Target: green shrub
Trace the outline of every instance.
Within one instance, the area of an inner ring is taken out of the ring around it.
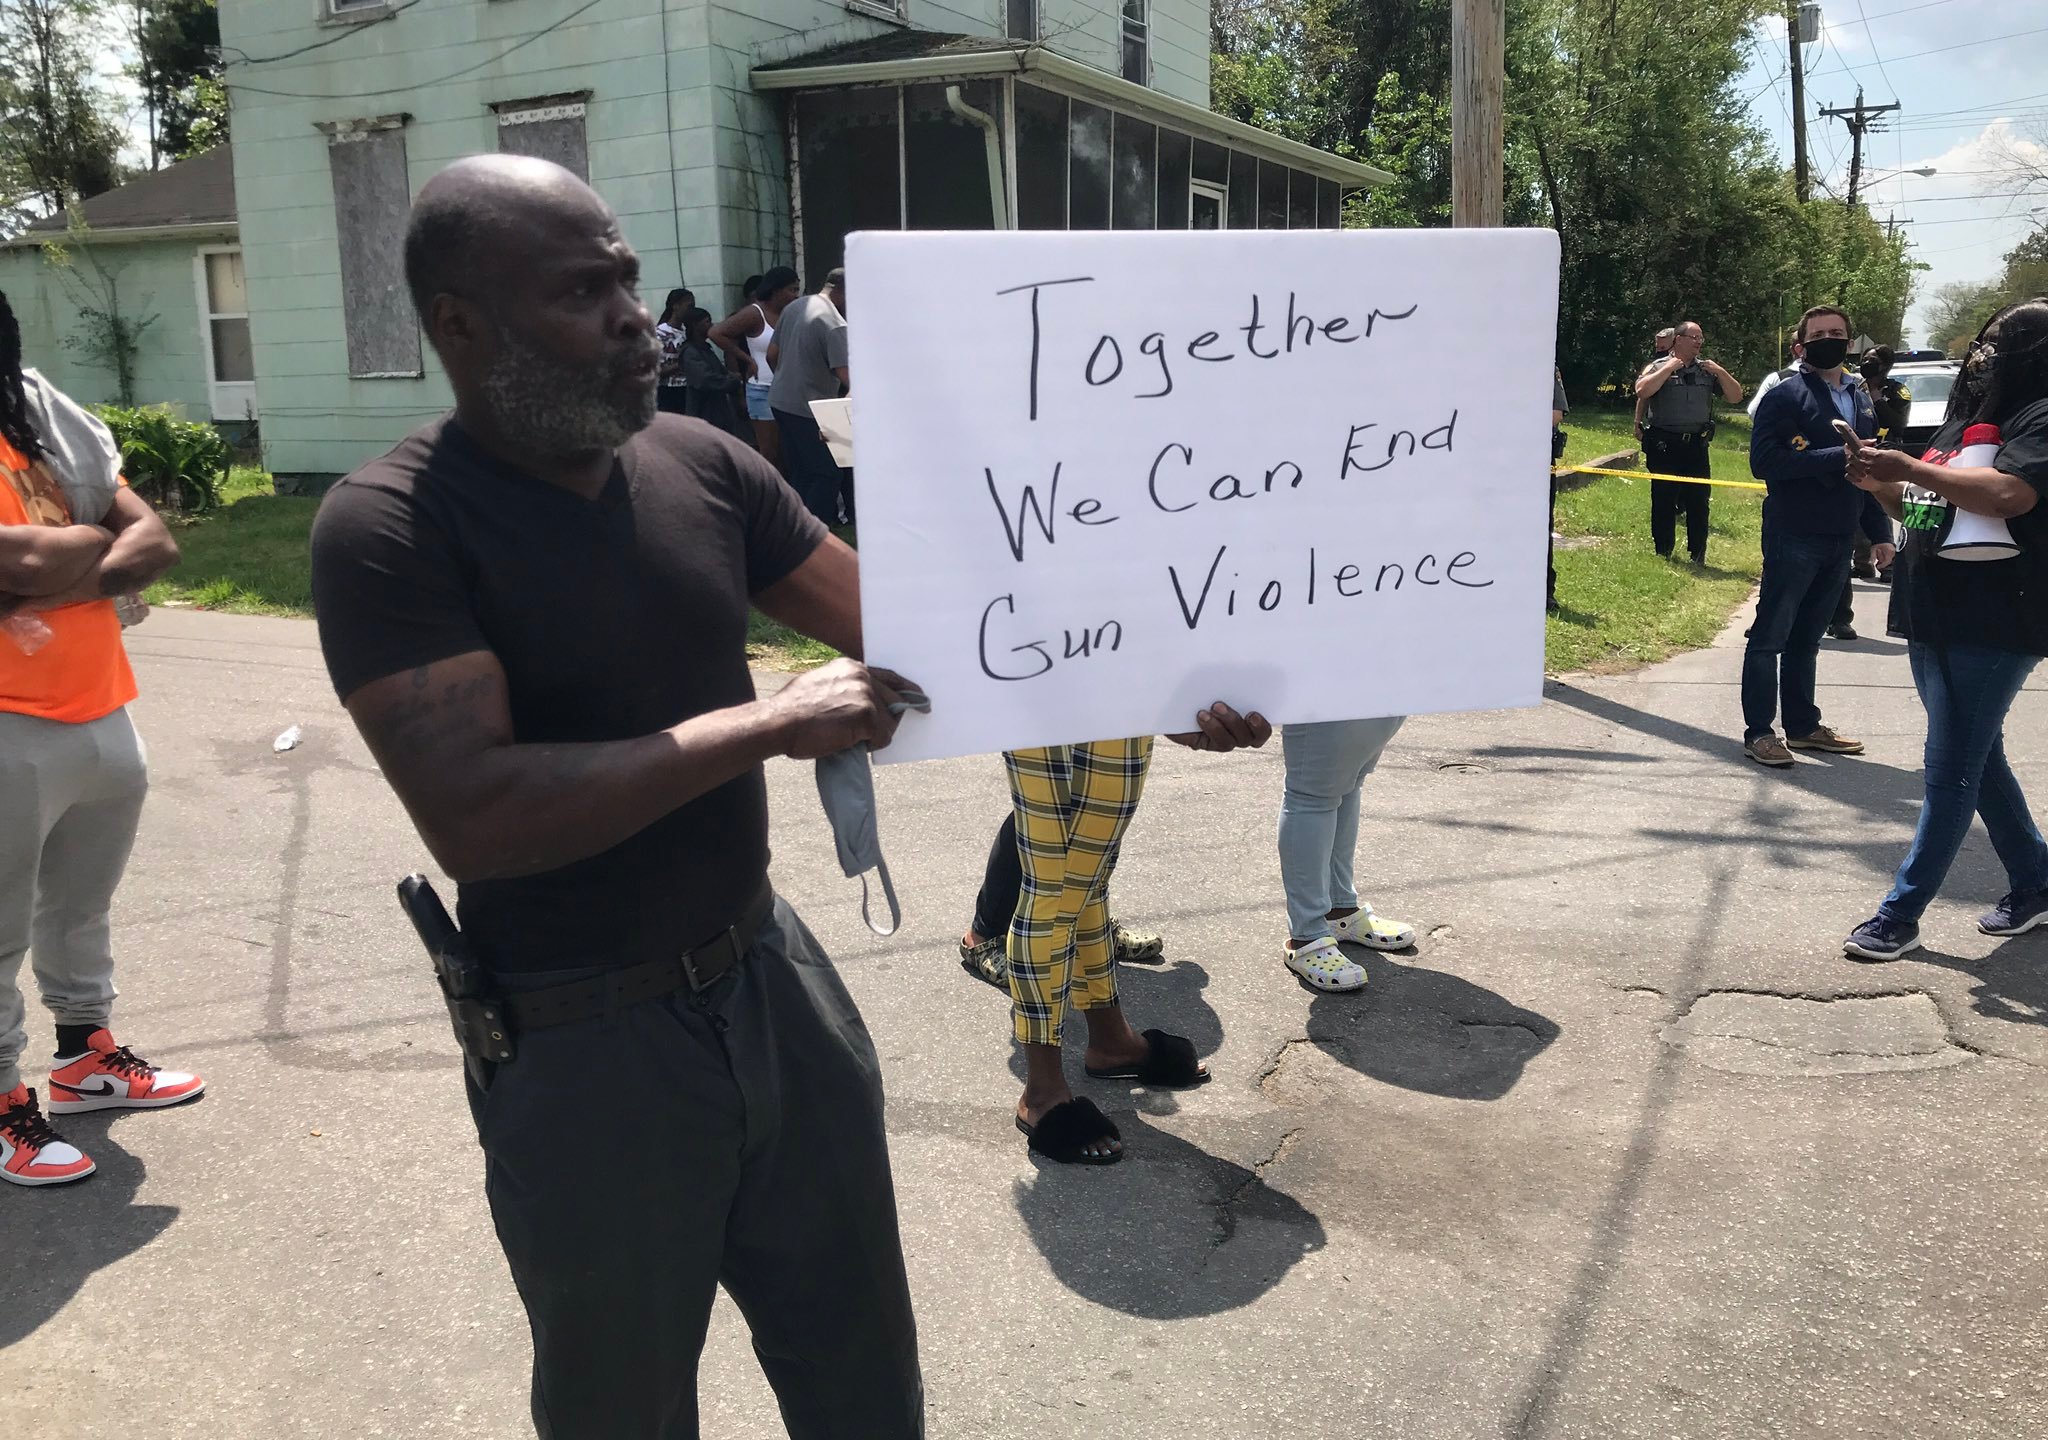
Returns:
[[[184,420],[165,405],[134,408],[106,405],[91,407],[110,428],[122,452],[124,472],[131,488],[158,508],[175,513],[196,514],[218,507],[231,462],[230,446],[211,423]]]

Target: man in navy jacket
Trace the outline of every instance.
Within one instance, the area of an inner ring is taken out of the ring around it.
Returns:
[[[1751,472],[1768,486],[1763,515],[1763,569],[1758,608],[1744,660],[1741,690],[1745,754],[1765,766],[1791,766],[1795,749],[1858,755],[1865,747],[1824,724],[1814,699],[1818,646],[1848,579],[1855,537],[1859,528],[1871,539],[1877,565],[1889,564],[1893,549],[1890,523],[1870,495],[1847,482],[1845,447],[1832,422],[1842,419],[1868,440],[1877,433],[1874,406],[1858,375],[1844,373],[1851,328],[1846,314],[1824,305],[1807,311],[1799,323],[1800,373],[1771,389],[1756,408],[1751,443]],[[1782,684],[1786,740],[1774,731]]]

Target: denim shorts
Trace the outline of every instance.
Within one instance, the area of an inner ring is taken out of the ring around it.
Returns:
[[[772,422],[774,417],[768,402],[769,386],[749,381],[745,386],[746,411],[750,420],[764,422]]]

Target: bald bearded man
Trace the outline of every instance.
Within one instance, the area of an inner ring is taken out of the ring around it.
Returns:
[[[606,204],[570,172],[540,160],[494,155],[457,162],[422,189],[411,215],[405,263],[416,309],[454,389],[456,407],[338,485],[323,505],[313,539],[316,610],[332,682],[433,855],[459,885],[462,924],[513,1024],[514,1058],[474,1065],[469,1085],[493,1218],[533,1329],[533,1422],[543,1438],[689,1440],[699,1434],[696,1371],[717,1286],[742,1310],[791,1437],[922,1435],[922,1387],[885,1142],[878,1060],[855,1006],[813,937],[769,885],[764,761],[888,743],[903,679],[843,659],[758,700],[744,654],[749,604],[853,657],[861,653],[856,561],[757,454],[701,422],[655,412],[659,348],[638,291],[639,262]]]

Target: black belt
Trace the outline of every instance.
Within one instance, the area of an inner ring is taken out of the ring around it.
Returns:
[[[1708,427],[1703,427],[1697,430],[1683,430],[1653,425],[1646,427],[1647,433],[1673,439],[1690,439],[1703,437],[1708,434]]]
[[[726,975],[746,952],[773,910],[773,889],[765,883],[735,925],[677,957],[661,959],[538,990],[505,993],[501,1000],[517,1031],[550,1027],[604,1016],[614,1010],[682,991],[698,994]]]

